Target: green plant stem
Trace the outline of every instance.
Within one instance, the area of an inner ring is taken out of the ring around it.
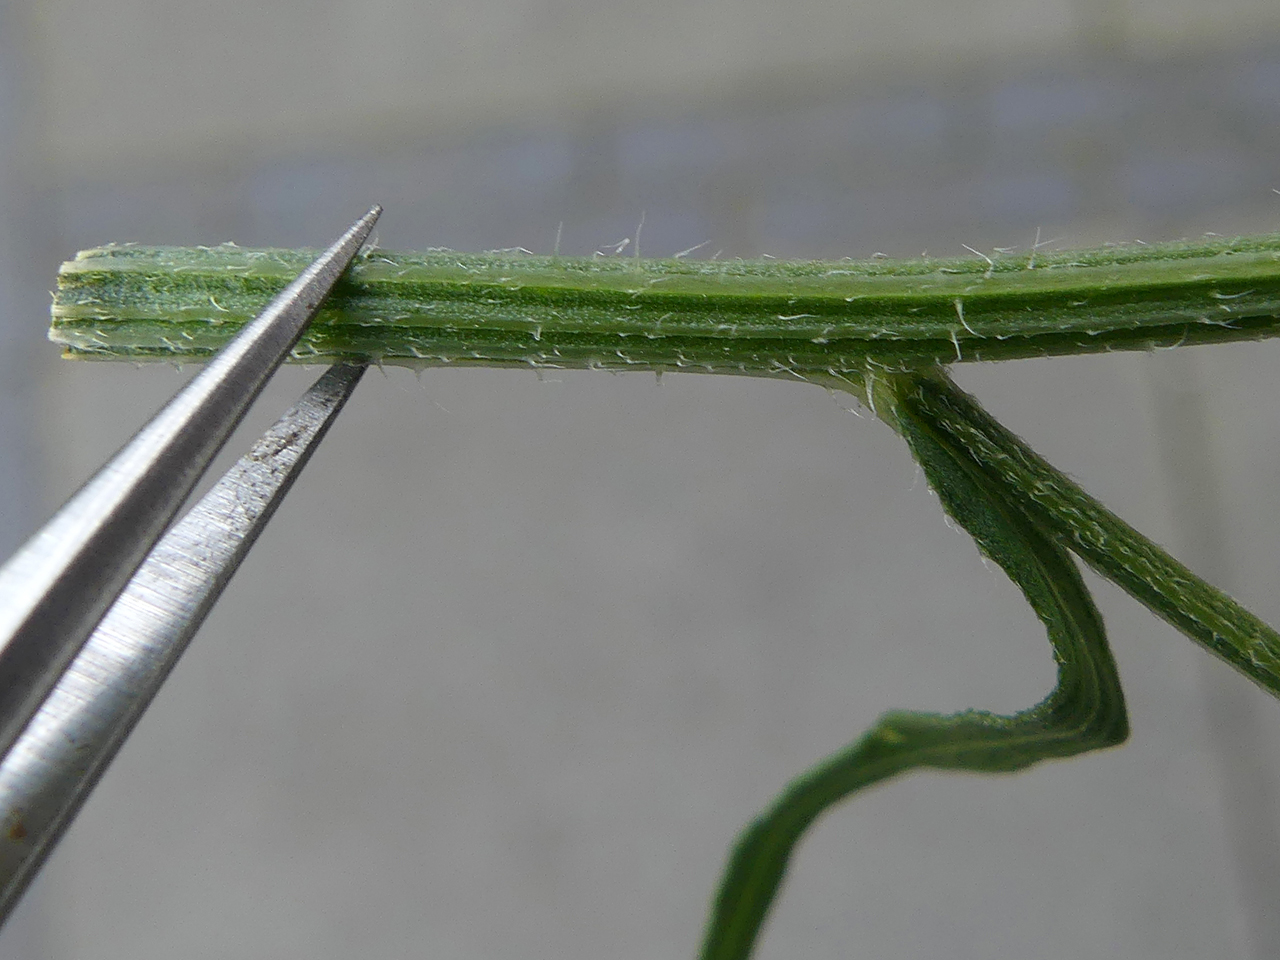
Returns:
[[[990,416],[939,369],[870,375],[864,390],[878,414],[903,436],[945,509],[1020,588],[1045,625],[1059,666],[1058,687],[1041,705],[1010,717],[971,712],[948,716],[911,712],[886,713],[863,738],[793,781],[768,810],[742,833],[730,858],[708,926],[701,960],[742,960],[749,955],[782,882],[791,853],[806,829],[825,811],[858,790],[913,769],[928,767],[998,773],[1119,743],[1127,734],[1123,695],[1097,612],[1066,551],[1071,550],[1168,622],[1274,694],[1280,693],[1280,635],[1117,517]],[[826,385],[842,389],[844,381],[832,377]]]
[[[1146,537],[1120,519],[993,418],[939,370],[931,373],[887,376],[877,388],[887,394],[890,415],[904,425],[913,423],[945,437],[991,478],[1000,482],[1013,498],[1046,529],[1093,568],[1214,655],[1222,659],[1275,695],[1280,693],[1280,634],[1228,596],[1203,580]]]
[[[313,361],[342,357],[426,365],[460,364],[703,371],[771,376],[858,375],[867,366],[905,370],[960,360],[994,360],[1272,337],[1280,326],[1280,235],[984,258],[850,261],[729,261],[551,257],[505,252],[475,255],[439,250],[410,254],[369,251],[360,258],[294,353],[294,360]],[[71,356],[181,360],[208,357],[311,259],[310,251],[252,249],[228,246],[187,248],[107,247],[83,252],[60,270],[50,335]]]
[[[1053,535],[1006,495],[1006,478],[989,475],[950,434],[924,419],[902,418],[899,427],[947,512],[972,535],[982,551],[1000,566],[1020,588],[1046,628],[1058,666],[1058,686],[1040,705],[1009,717],[971,710],[951,716],[901,711],[885,714],[864,737],[791,783],[767,812],[749,826],[737,841],[713,907],[703,947],[702,960],[742,960],[749,955],[783,878],[790,855],[804,831],[827,809],[859,790],[909,770],[928,767],[976,772],[1012,772],[1046,759],[1064,757],[1120,743],[1127,737],[1128,726],[1120,682],[1100,618],[1072,560]]]

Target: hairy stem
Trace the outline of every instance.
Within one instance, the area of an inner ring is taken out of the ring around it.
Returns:
[[[401,254],[373,250],[361,256],[294,354],[305,361],[340,357],[431,365],[460,364],[708,371],[772,376],[856,375],[869,366],[908,370],[958,360],[993,360],[1260,338],[1280,330],[1280,235],[1054,253],[1040,251],[988,258],[846,261],[717,261],[552,257],[506,252],[473,255],[441,250]],[[72,357],[198,359],[212,354],[313,256],[309,251],[252,249],[230,246],[186,248],[108,247],[83,252],[60,270],[50,335]]]

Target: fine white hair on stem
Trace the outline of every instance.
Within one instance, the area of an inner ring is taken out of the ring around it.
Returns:
[[[597,256],[606,256],[608,255],[619,256],[626,247],[632,243],[632,238],[627,237],[615,243],[602,245],[602,249],[600,249],[595,252]],[[604,252],[608,249],[609,253]]]
[[[988,265],[987,269],[984,273],[984,279],[988,279],[993,275],[994,267],[994,262],[992,258],[978,250],[967,244],[961,244],[967,250],[985,260]]]
[[[710,239],[697,244],[674,254],[672,259],[681,259],[698,250],[709,245]]]

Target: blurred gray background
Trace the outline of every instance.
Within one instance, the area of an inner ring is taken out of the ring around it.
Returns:
[[[901,443],[886,428],[809,385],[706,377],[389,369],[364,384],[0,940],[4,958],[690,958],[734,834],[792,775],[844,744],[889,707],[1021,709],[1047,693],[1054,674],[1045,636],[1013,588],[947,523]],[[62,362],[43,336],[57,263],[104,241],[323,246],[375,199],[387,205],[378,236],[385,247],[527,248],[589,254],[642,232],[641,252],[838,257],[1092,243],[1276,230],[1280,209],[1280,7],[1270,0],[899,0],[704,0],[592,3],[581,0],[32,1],[0,3],[0,549],[8,553],[192,373],[167,367]],[[759,953],[760,958],[1268,957],[1280,954],[1280,707],[1107,585],[1097,584],[1132,707],[1133,740],[1121,749],[993,779],[921,773],[880,788],[830,814],[804,843]],[[957,374],[994,412],[1121,513],[1270,620],[1279,623],[1280,342],[964,368]],[[233,445],[237,452],[318,373],[293,367],[279,377]]]

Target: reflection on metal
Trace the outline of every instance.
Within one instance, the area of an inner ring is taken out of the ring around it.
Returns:
[[[162,684],[227,583],[360,380],[364,367],[339,364],[328,371],[252,448],[157,545],[98,626],[57,686],[0,764],[0,920],[7,916]]]

